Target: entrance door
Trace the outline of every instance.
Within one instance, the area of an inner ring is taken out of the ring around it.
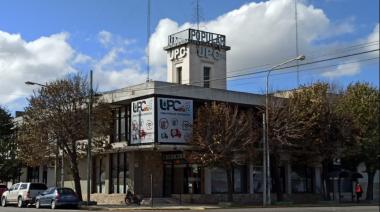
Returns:
[[[172,164],[165,164],[164,167],[164,196],[166,197],[170,197],[172,193],[172,185],[173,169]]]

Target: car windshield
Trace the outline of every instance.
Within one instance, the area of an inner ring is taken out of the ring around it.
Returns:
[[[46,190],[47,188],[47,186],[45,184],[33,183],[30,185],[30,190]]]
[[[58,190],[59,194],[65,195],[66,194],[70,194],[75,195],[75,193],[72,189],[68,188],[59,188]]]

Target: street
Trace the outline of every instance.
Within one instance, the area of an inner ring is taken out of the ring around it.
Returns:
[[[356,211],[365,212],[379,212],[379,206],[351,206],[349,207],[299,207],[277,208],[243,208],[221,209],[212,209],[206,210],[212,212],[301,212],[305,211],[310,212],[358,212]],[[47,208],[42,209],[28,208],[6,207],[0,207],[0,212],[9,212],[42,211],[47,211],[52,210]],[[146,212],[150,212],[153,210],[132,210],[126,208],[125,210],[121,209],[114,209],[120,211],[133,211]],[[82,210],[64,209],[58,209],[54,211],[71,211],[73,212],[78,211]],[[184,211],[182,210],[169,210],[172,211]],[[166,210],[154,210],[157,211],[168,211]],[[189,211],[200,211],[198,210],[186,210]],[[103,210],[104,212],[108,210]],[[97,211],[103,211],[99,210]]]

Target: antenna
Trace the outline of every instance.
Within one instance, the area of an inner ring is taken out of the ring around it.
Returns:
[[[200,4],[200,0],[193,0],[192,3],[192,11],[193,9],[192,20],[197,23],[196,24],[197,30],[201,29],[200,28],[200,22],[203,18],[202,13],[202,9]]]
[[[197,30],[199,30],[199,24],[200,20],[198,19],[200,19],[199,14],[199,0],[196,0],[196,11],[197,25]]]
[[[150,12],[151,14],[150,7],[150,0],[147,0],[147,51],[146,55],[147,59],[147,77],[146,82],[149,82],[150,78],[150,47],[149,43],[150,35]]]
[[[298,21],[297,4],[297,0],[294,0],[295,14],[295,31],[296,47],[296,56],[300,55],[299,54],[298,36]],[[297,86],[298,88],[300,83],[299,74],[299,62],[297,59],[296,63],[297,61],[297,67],[296,65],[297,71]]]

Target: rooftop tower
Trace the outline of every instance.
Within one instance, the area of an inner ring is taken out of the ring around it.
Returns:
[[[194,29],[187,29],[168,36],[168,45],[163,49],[167,51],[167,81],[173,83],[185,84],[220,89],[226,89],[226,52],[231,49],[226,44],[226,39],[225,35],[218,34]]]

